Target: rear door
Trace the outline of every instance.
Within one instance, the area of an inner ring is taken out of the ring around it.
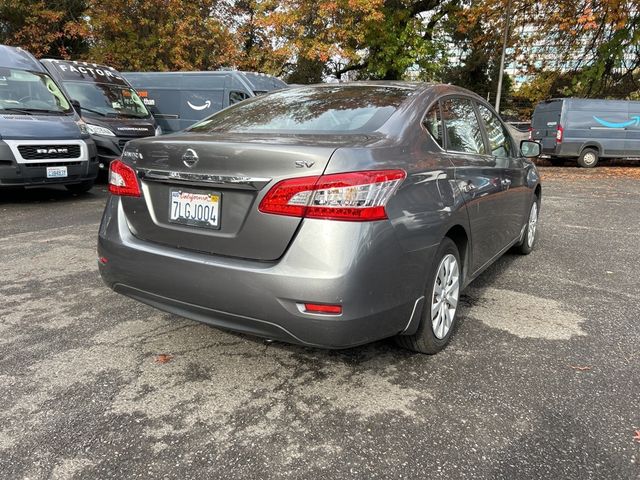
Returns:
[[[530,192],[527,182],[527,172],[524,159],[519,155],[519,147],[515,146],[508,129],[494,112],[486,105],[478,104],[478,109],[489,145],[489,152],[493,156],[496,166],[501,172],[502,194],[502,207],[500,212],[496,212],[500,217],[505,230],[502,238],[505,242],[503,247],[519,237],[529,210]]]
[[[224,106],[225,79],[229,76],[225,75],[211,74],[205,72],[200,73],[189,73],[182,76],[181,90],[180,94],[181,98],[181,109],[180,128],[184,129],[209,116],[221,110]]]
[[[466,204],[470,226],[472,258],[472,272],[478,270],[497,254],[505,244],[505,235],[501,215],[503,206],[501,170],[496,163],[495,159],[488,151],[473,101],[469,98],[457,97],[446,97],[441,102],[442,115],[445,127],[445,137],[447,154],[455,167],[455,177]]]
[[[539,103],[536,107],[532,119],[532,139],[541,143],[542,147],[543,153],[550,154],[555,154],[557,129],[560,124],[563,100],[559,99]]]
[[[634,101],[628,101],[628,114],[629,120],[634,122],[627,128],[626,133],[625,152],[624,156],[635,157],[640,157],[640,102]]]
[[[180,130],[181,88],[181,80],[182,74],[178,73],[148,72],[140,73],[128,73],[122,74],[126,79],[138,92],[146,106],[154,117],[164,133],[171,133]]]
[[[283,254],[301,222],[300,218],[259,213],[259,202],[268,189],[281,179],[321,174],[339,142],[327,138],[327,146],[320,146],[299,136],[272,138],[257,135],[253,139],[247,135],[219,134],[184,134],[139,140],[129,144],[125,157],[137,170],[142,190],[142,197],[122,197],[122,203],[128,224],[133,234],[143,240],[204,253],[261,260],[275,260]],[[187,208],[184,199],[193,198],[191,209],[197,208],[203,195],[216,215],[210,217],[210,224],[183,222],[176,214],[176,208]]]

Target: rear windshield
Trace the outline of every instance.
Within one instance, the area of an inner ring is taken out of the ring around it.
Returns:
[[[310,132],[316,133],[331,132],[343,132],[364,133],[374,131],[384,124],[406,98],[413,93],[413,89],[383,86],[332,86],[330,87],[304,87],[280,91],[245,101],[219,112],[186,130],[193,132],[269,132],[273,131],[297,133]]]
[[[532,126],[535,128],[554,127],[557,123],[559,119],[562,107],[562,101],[558,100],[554,101],[544,102],[538,104],[535,109],[532,118]]]

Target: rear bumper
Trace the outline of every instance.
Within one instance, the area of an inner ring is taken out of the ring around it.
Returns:
[[[580,155],[582,149],[585,142],[573,142],[569,140],[564,140],[561,144],[557,144],[552,147],[551,146],[543,147],[542,149],[542,153],[544,156],[553,157],[576,158]]]
[[[321,234],[328,224],[321,220],[305,220],[285,255],[277,262],[265,262],[208,255],[138,240],[130,231],[118,198],[113,197],[108,202],[100,229],[98,248],[99,256],[108,259],[106,264],[98,264],[104,282],[117,292],[166,311],[222,328],[293,343],[330,348],[345,348],[366,343],[400,333],[419,312],[414,312],[414,307],[424,288],[426,259],[433,253],[432,249],[411,253],[404,252],[397,242],[391,225],[386,222],[357,223],[341,222],[331,235]],[[297,305],[306,302],[342,304],[343,313],[337,316],[302,313]],[[330,240],[331,245],[323,244],[322,238]]]

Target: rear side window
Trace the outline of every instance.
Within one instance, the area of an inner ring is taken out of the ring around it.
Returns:
[[[486,150],[479,123],[471,100],[460,98],[450,98],[442,101],[442,114],[447,134],[447,150],[467,153],[486,154]]]
[[[555,128],[560,118],[562,107],[562,101],[555,100],[557,101],[544,102],[537,105],[532,116],[532,127],[538,129]]]
[[[439,105],[436,103],[427,113],[423,122],[425,127],[440,147],[444,148],[443,129],[442,118],[441,118]]]
[[[510,136],[506,129],[496,115],[483,105],[478,105],[479,112],[485,127],[489,143],[491,154],[497,157],[509,157],[513,156],[513,147],[510,138]]]

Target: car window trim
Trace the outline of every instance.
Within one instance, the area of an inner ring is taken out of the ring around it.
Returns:
[[[492,153],[489,137],[479,110],[479,104],[476,100],[472,100],[473,109],[482,135],[485,147],[486,155],[494,159],[497,157]]]
[[[436,146],[441,152],[454,155],[462,155],[473,156],[487,162],[494,161],[496,157],[490,153],[480,154],[482,153],[463,152],[447,149],[448,135],[445,126],[442,111],[442,102],[452,98],[460,98],[470,100],[474,107],[474,111],[481,130],[486,151],[490,152],[490,146],[484,126],[476,105],[482,105],[489,108],[492,113],[496,111],[487,103],[473,96],[462,93],[456,93],[454,94],[448,94],[437,98],[426,107],[420,123],[421,129],[432,139]],[[424,123],[429,112],[437,103],[443,130],[443,139],[444,147],[441,146],[426,127]],[[511,143],[514,148],[513,152],[520,152],[515,143],[511,135],[507,130]],[[504,123],[498,115],[496,115],[503,127]],[[519,158],[519,156],[515,156],[510,158]]]
[[[441,125],[442,123],[443,138],[442,138],[444,146],[446,146],[446,132],[442,115],[442,109],[440,99],[436,99],[426,108],[424,113],[420,122],[420,128],[433,140],[437,147],[441,152],[448,152],[445,148],[439,144],[425,125],[425,121],[430,110],[437,104]]]
[[[464,99],[470,101],[480,128],[483,139],[483,143],[486,151],[489,151],[484,131],[481,123],[478,117],[478,113],[474,103],[476,99],[472,96],[463,94],[454,94],[445,95],[437,100],[440,102],[440,109],[442,118],[444,134],[443,136],[445,140],[445,147],[448,145],[447,141],[448,137],[444,123],[444,119],[442,115],[442,102],[443,102],[449,99]],[[445,148],[445,152],[452,154],[459,154],[480,157],[485,157],[493,160],[494,156],[490,154],[484,153],[467,152],[452,150]]]
[[[492,154],[491,156],[497,158],[508,158],[512,159],[519,158],[519,155],[515,154],[520,151],[516,146],[513,138],[510,132],[505,123],[501,118],[497,112],[487,103],[476,100],[475,99],[477,114],[480,120],[481,126],[486,136],[487,144],[487,151],[491,151],[490,143],[488,140],[488,135],[481,115],[479,111],[479,106],[481,105],[486,108],[496,117],[503,129],[506,134],[511,146],[512,155],[505,157],[498,157]]]

